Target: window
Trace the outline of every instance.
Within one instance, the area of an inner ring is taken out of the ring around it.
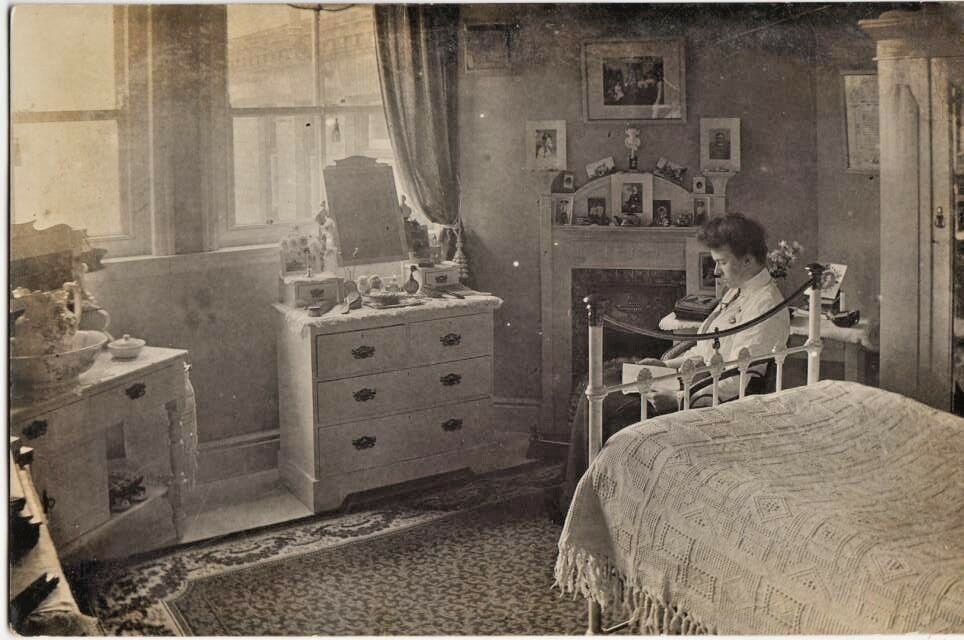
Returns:
[[[146,140],[147,118],[144,64],[133,64],[146,60],[146,9],[104,5],[20,5],[13,9],[11,21],[11,103],[10,176],[12,220],[17,223],[33,221],[39,229],[62,223],[84,229],[114,256],[145,252],[150,246],[147,207],[149,195],[144,180],[134,179],[145,166],[142,141]]]
[[[393,159],[382,107],[375,53],[372,7],[356,6],[336,11],[299,9],[286,5],[227,5],[228,89],[231,119],[233,196],[219,243],[225,245],[274,241],[288,230],[289,224],[313,219],[325,197],[322,169],[336,160],[352,155],[366,155],[391,164]]]

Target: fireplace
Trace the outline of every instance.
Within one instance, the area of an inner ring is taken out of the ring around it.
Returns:
[[[551,197],[540,197],[541,299],[542,341],[540,422],[533,435],[540,440],[565,441],[569,436],[568,414],[573,382],[587,371],[587,350],[588,334],[586,312],[581,301],[588,293],[603,293],[613,301],[609,313],[633,324],[656,329],[660,318],[671,311],[676,300],[685,295],[687,260],[687,241],[696,236],[696,227],[642,227],[558,226],[553,224]],[[666,342],[625,334],[609,329],[604,332],[604,357],[658,355],[670,345]]]
[[[608,302],[607,313],[617,319],[638,326],[656,329],[661,318],[672,311],[675,301],[685,294],[685,271],[642,269],[573,269],[571,275],[572,327],[571,389],[588,370],[588,319],[582,299],[590,293],[602,295]],[[604,333],[603,354],[605,359],[620,357],[657,357],[671,346],[672,342],[606,328]]]

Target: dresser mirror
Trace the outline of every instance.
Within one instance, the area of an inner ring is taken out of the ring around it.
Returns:
[[[347,266],[404,260],[408,257],[403,220],[396,191],[392,167],[363,156],[353,156],[342,160],[336,160],[335,165],[326,167],[323,172],[329,209],[336,223],[341,265]]]

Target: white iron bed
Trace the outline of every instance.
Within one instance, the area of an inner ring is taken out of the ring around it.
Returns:
[[[820,292],[823,267],[810,264],[809,337],[804,345],[775,351],[776,393],[743,397],[751,357],[745,350],[733,362],[724,362],[717,349],[722,333],[701,338],[718,340],[709,365],[684,364],[676,374],[654,378],[644,369],[634,383],[603,386],[603,322],[631,331],[654,334],[604,317],[598,301],[589,297],[589,468],[577,487],[560,541],[554,577],[561,591],[588,599],[589,633],[608,633],[629,627],[641,633],[808,634],[963,632],[964,620],[964,420],[893,393],[848,382],[820,381]],[[642,421],[617,433],[602,448],[602,403],[608,393],[639,390]],[[662,380],[675,378],[682,386],[683,411],[647,420],[647,393]],[[783,391],[783,365],[788,354],[807,352],[807,386]],[[689,410],[689,392],[698,374],[713,376],[713,407]],[[740,399],[720,405],[717,385],[725,368],[740,370]],[[769,313],[725,333],[736,333],[770,316],[800,294],[804,287]],[[602,616],[622,622],[604,626]]]

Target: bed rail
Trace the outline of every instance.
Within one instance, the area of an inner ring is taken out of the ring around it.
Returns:
[[[713,353],[709,363],[697,363],[697,359],[687,359],[676,373],[655,377],[646,369],[641,370],[635,382],[607,386],[603,384],[603,326],[608,324],[621,330],[663,339],[680,340],[680,335],[639,327],[616,320],[605,314],[605,300],[592,294],[585,299],[589,322],[589,373],[586,393],[589,403],[588,461],[590,465],[602,448],[603,400],[611,393],[626,391],[639,391],[642,420],[648,419],[647,396],[656,383],[676,379],[680,383],[683,410],[690,408],[690,395],[696,376],[706,373],[712,377],[712,407],[719,404],[719,383],[725,369],[736,367],[739,372],[739,397],[744,398],[751,364],[773,359],[776,366],[776,390],[782,390],[784,361],[789,354],[807,352],[807,386],[819,381],[822,344],[820,334],[821,296],[825,267],[817,262],[806,266],[809,276],[808,282],[781,302],[752,320],[722,331],[716,330],[712,333],[685,335],[686,340],[713,340]],[[774,350],[771,354],[752,356],[746,348],[741,349],[737,359],[725,361],[720,353],[720,338],[736,334],[764,321],[787,306],[809,287],[809,313],[808,336],[805,345]],[[611,633],[625,627],[627,623],[623,622],[608,628],[603,628],[600,604],[589,600],[589,634]]]

